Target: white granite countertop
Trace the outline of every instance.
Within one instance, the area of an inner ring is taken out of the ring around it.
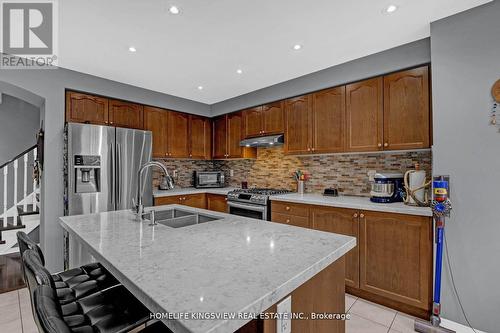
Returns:
[[[345,208],[373,211],[396,213],[424,216],[432,216],[432,210],[428,207],[419,207],[404,205],[406,204],[400,202],[396,203],[374,203],[370,201],[368,197],[344,196],[334,197],[324,196],[320,194],[302,194],[292,193],[282,195],[270,196],[271,200],[279,201],[283,201],[295,203],[307,204]]]
[[[159,190],[157,189],[153,191],[153,197],[163,197],[181,195],[204,193],[214,194],[227,195],[227,193],[237,188],[234,187],[212,188],[199,188],[199,189],[192,187],[187,188],[175,188],[172,190]]]
[[[356,243],[356,238],[275,223],[177,205],[159,206],[154,209],[180,208],[223,218],[219,220],[175,229],[161,225],[149,226],[147,221],[139,222],[131,211],[120,211],[78,216],[60,217],[61,224],[75,240],[79,242],[143,303],[153,312],[176,314],[188,312],[195,313],[250,313],[257,314],[264,311],[352,249]],[[225,318],[196,320],[183,318],[170,318],[163,320],[173,332],[228,332],[233,332],[248,322],[250,318],[229,319]]]

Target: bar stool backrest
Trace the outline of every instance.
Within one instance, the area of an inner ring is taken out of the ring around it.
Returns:
[[[69,333],[73,332],[65,322],[62,315],[55,290],[49,286],[45,285],[40,285],[35,287],[33,294],[33,309],[34,318],[40,333]]]

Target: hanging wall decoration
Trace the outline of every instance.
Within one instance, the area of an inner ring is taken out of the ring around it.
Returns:
[[[493,86],[492,89],[492,96],[494,100],[493,102],[493,106],[491,111],[490,120],[491,125],[496,125],[498,124],[497,117],[497,112],[499,111],[500,97],[500,80],[497,80]]]

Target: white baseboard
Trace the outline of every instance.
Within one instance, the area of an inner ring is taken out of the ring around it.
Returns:
[[[444,318],[442,318],[441,321],[441,326],[454,331],[458,333],[474,333],[474,330],[473,330],[469,327],[455,322]],[[487,333],[489,332],[482,331],[475,329],[475,333]]]

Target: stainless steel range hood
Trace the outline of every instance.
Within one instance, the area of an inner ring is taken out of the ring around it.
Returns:
[[[279,146],[283,145],[284,141],[284,136],[285,135],[281,134],[280,135],[276,135],[260,137],[252,138],[243,140],[240,142],[240,146],[245,147],[270,147]]]

